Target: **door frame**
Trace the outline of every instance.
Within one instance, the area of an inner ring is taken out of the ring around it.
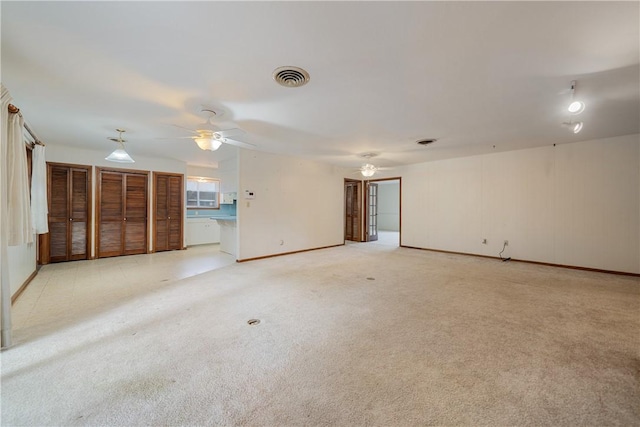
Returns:
[[[390,178],[384,178],[364,180],[363,181],[367,190],[365,195],[364,195],[363,199],[368,200],[368,193],[369,183],[377,183],[385,181],[398,181],[399,189],[399,198],[398,202],[399,208],[399,222],[398,226],[399,230],[399,247],[403,246],[402,245],[402,177],[392,177]],[[369,214],[368,209],[368,203],[364,202],[364,211],[363,218],[366,223]],[[366,235],[364,235],[365,239],[362,241],[369,241],[366,239]],[[369,231],[363,229],[363,233]],[[364,226],[368,226],[367,222]]]
[[[139,170],[108,167],[95,167],[96,194],[95,217],[95,259],[100,258],[100,228],[101,188],[102,181],[101,178],[101,173],[104,171],[109,172],[126,173],[144,175],[147,177],[147,195],[146,199],[147,205],[146,220],[147,224],[145,248],[145,254],[150,254],[151,221],[151,204],[150,200],[151,190],[151,184],[150,171]]]

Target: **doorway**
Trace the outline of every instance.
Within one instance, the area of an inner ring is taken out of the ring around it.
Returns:
[[[362,242],[375,242],[379,244],[394,246],[401,246],[401,177],[362,181],[345,179],[345,241]]]
[[[367,181],[367,202],[366,206],[367,234],[367,241],[396,247],[401,246],[401,178],[390,178]]]

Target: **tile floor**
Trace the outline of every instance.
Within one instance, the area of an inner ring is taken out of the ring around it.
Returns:
[[[45,327],[54,323],[60,326],[94,312],[119,303],[130,298],[159,289],[163,284],[227,266],[235,263],[235,257],[219,251],[219,244],[191,246],[187,250],[99,259],[95,260],[66,262],[45,265],[12,306],[12,318],[13,330],[19,335],[21,329]]]

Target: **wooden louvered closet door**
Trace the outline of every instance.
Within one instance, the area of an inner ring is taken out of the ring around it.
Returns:
[[[183,230],[184,192],[183,175],[163,173],[154,173],[154,186],[155,202],[154,207],[155,229],[154,243],[155,251],[161,251],[183,249]]]
[[[90,226],[91,166],[48,163],[48,185],[49,215],[48,258],[50,262],[57,262],[75,260],[88,259],[90,254],[89,238]]]
[[[147,223],[148,201],[148,173],[130,171],[106,169],[98,169],[99,194],[98,205],[98,257],[109,257],[114,256],[147,253],[148,243]]]

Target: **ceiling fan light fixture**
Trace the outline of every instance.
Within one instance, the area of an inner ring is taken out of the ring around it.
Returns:
[[[360,169],[361,174],[365,177],[370,177],[374,175],[377,170],[377,169],[374,165],[370,164],[366,164]]]
[[[207,137],[197,137],[199,138],[194,138],[194,140],[200,149],[204,150],[215,151],[221,146],[222,142],[222,141],[213,138]]]

